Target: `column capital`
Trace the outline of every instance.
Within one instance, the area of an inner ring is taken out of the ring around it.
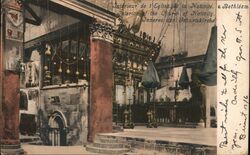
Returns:
[[[107,23],[99,22],[95,22],[90,25],[91,39],[96,39],[103,40],[108,42],[113,43],[113,35],[115,31],[112,25]]]

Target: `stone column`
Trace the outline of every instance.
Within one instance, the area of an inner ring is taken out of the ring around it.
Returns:
[[[211,125],[210,120],[211,122],[210,112],[211,102],[210,104],[211,100],[210,97],[211,97],[209,93],[209,89],[208,88],[210,87],[203,85],[201,85],[201,86],[200,90],[201,88],[202,98],[202,104],[203,110],[202,108],[203,114],[203,116],[202,116],[204,119],[205,126],[206,128],[210,128],[210,123]],[[202,123],[201,121],[200,123]]]
[[[112,132],[112,53],[113,33],[113,29],[111,25],[103,23],[95,22],[90,27],[91,34],[90,43],[90,73],[90,92],[89,127],[89,135],[88,140],[93,141],[95,135],[98,133]]]
[[[210,94],[210,90],[209,86],[206,86],[206,92],[205,90],[206,96],[205,94],[206,100],[205,98],[206,102],[205,100],[206,106],[206,123],[205,121],[206,125],[206,128],[210,128],[211,126],[211,118],[210,114],[211,106],[211,97],[215,97],[214,98],[217,96],[211,96]]]
[[[0,82],[0,102],[0,137],[0,147],[1,153],[10,155],[15,154],[22,154],[24,153],[20,146],[19,133],[19,87],[20,83],[19,80],[20,58],[23,48],[23,29],[24,31],[23,22],[23,17],[21,5],[15,0],[5,0],[1,7],[1,42],[0,61],[1,59],[0,68],[1,75]]]

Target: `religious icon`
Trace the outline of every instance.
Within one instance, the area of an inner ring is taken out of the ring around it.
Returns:
[[[6,48],[5,59],[6,57],[5,65],[5,69],[8,70],[14,70],[14,71],[18,70],[19,63],[20,59],[21,48],[18,44],[18,42],[14,41],[9,41],[7,45],[6,43]]]

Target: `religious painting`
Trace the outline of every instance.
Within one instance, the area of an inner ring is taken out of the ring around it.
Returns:
[[[7,70],[11,70],[16,71],[20,68],[21,54],[23,50],[22,43],[23,42],[20,42],[12,40],[6,40],[6,44],[5,48],[6,52],[5,53],[5,69]]]
[[[14,10],[10,9],[5,11],[7,12],[6,15],[6,39],[10,40],[14,40],[22,42],[23,38],[23,14],[19,11]]]
[[[23,81],[23,85],[25,85],[25,87],[35,87],[39,86],[39,65],[40,65],[38,61],[34,61],[32,62],[33,61],[25,63],[22,67],[23,67],[23,71],[25,75],[25,81]]]
[[[6,41],[5,50],[5,69],[7,70],[18,71],[20,67],[21,56],[23,49],[23,31],[24,33],[23,26],[23,15],[21,11],[19,11],[12,9],[8,8],[6,9],[5,22],[5,43]]]

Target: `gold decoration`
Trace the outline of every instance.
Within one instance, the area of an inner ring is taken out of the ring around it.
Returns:
[[[45,72],[46,76],[45,74],[46,79],[50,79],[51,78],[50,71],[47,71]]]
[[[61,66],[58,70],[59,73],[62,73],[62,69]]]
[[[62,73],[62,66],[61,68],[62,61],[60,61],[60,66],[58,70],[59,73]]]
[[[130,60],[128,60],[127,65],[129,67],[131,67],[132,64]]]
[[[69,67],[66,71],[67,74],[70,74],[70,70]]]
[[[45,55],[51,55],[51,49],[50,45],[46,44],[46,48]]]
[[[74,74],[79,75],[79,71],[75,71],[77,72]]]
[[[133,64],[133,68],[137,68],[137,63],[135,61]]]
[[[83,76],[85,79],[87,77],[86,73],[84,73]]]

